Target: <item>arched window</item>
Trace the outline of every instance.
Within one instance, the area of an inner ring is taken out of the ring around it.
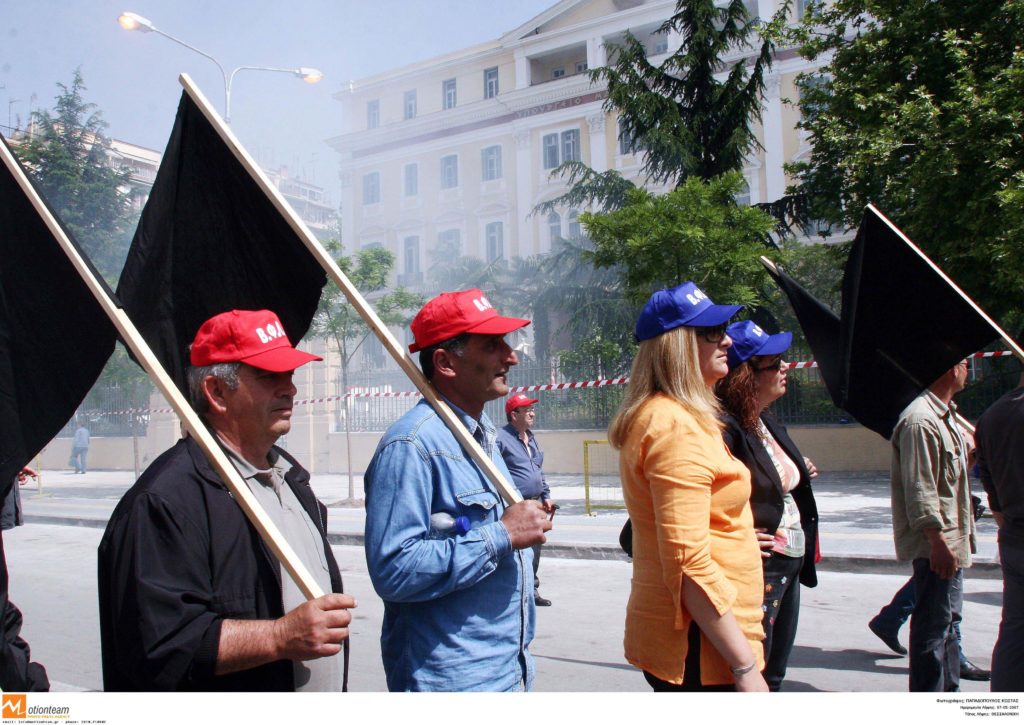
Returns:
[[[552,243],[561,238],[561,217],[557,212],[553,211],[547,216],[547,223],[549,231],[549,238]]]
[[[576,210],[570,210],[568,216],[568,230],[570,239],[578,239],[582,237],[582,231],[579,219],[579,212]]]

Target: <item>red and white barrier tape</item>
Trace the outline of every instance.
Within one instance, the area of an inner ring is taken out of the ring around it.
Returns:
[[[537,385],[511,387],[509,394],[591,388],[628,384],[629,377]],[[295,400],[295,406],[316,404],[339,401],[347,398],[421,398],[421,393],[417,391],[367,391],[365,392],[350,392],[345,395]],[[115,415],[135,413],[169,413],[174,412],[172,408],[160,408],[158,409],[133,409],[103,413],[105,415]],[[993,352],[979,352],[967,357],[972,358],[988,358],[1012,355],[1012,351],[995,351]],[[819,363],[812,361],[788,362],[789,369],[802,369],[817,368]]]

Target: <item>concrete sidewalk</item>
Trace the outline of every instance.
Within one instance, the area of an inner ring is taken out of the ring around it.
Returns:
[[[813,482],[820,519],[821,568],[826,571],[907,572],[907,565],[895,561],[892,538],[888,472],[867,472],[863,473],[824,473]],[[30,484],[22,488],[23,509],[28,522],[103,528],[117,502],[134,481],[131,471],[91,471],[80,476],[67,471],[43,470],[41,485]],[[594,515],[586,515],[583,483],[578,476],[553,475],[548,477],[553,499],[561,505],[545,548],[546,557],[627,560],[618,543],[618,535],[626,518],[625,509],[596,509]],[[333,545],[362,545],[365,519],[362,476],[354,476],[351,487],[345,474],[316,475],[312,483],[319,497],[329,506],[329,533]],[[969,575],[973,577],[1000,577],[996,555],[996,526],[989,516],[978,523],[979,550]],[[617,481],[607,477],[592,489],[592,497],[603,497],[605,501],[622,500]],[[986,500],[979,483],[974,481],[975,492]]]

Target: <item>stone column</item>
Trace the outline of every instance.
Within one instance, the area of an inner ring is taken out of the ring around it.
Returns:
[[[765,22],[769,22],[776,11],[776,4],[775,0],[757,0],[757,7],[758,17]]]
[[[763,201],[770,202],[777,200],[785,194],[786,181],[783,166],[785,159],[782,114],[782,103],[780,95],[781,77],[775,73],[765,78],[765,93],[762,110],[763,132],[764,136],[762,142],[765,149],[765,174],[766,184]]]
[[[533,230],[534,226],[534,218],[529,216],[533,206],[533,196],[535,169],[534,158],[536,150],[531,143],[532,134],[530,128],[513,129],[516,153],[515,224],[515,229],[510,231],[518,236],[519,255],[523,257],[549,250],[536,248]]]
[[[345,254],[350,255],[358,249],[358,241],[355,235],[355,221],[357,201],[352,182],[352,171],[339,171],[339,179],[341,183],[341,234]]]
[[[601,173],[608,169],[605,129],[606,125],[606,116],[602,108],[592,113],[587,115],[586,119],[589,130],[590,160],[589,166],[596,172]]]
[[[603,38],[601,37],[587,39],[587,61],[589,70],[602,67],[607,64],[607,56]]]
[[[530,60],[523,51],[517,51],[515,55],[515,87],[517,90],[527,88],[531,85],[531,77]]]

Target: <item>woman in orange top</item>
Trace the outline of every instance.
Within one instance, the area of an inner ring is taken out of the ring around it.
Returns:
[[[628,394],[609,429],[609,440],[620,452],[620,470],[626,504],[633,527],[633,578],[625,625],[625,658],[641,670],[655,691],[698,690],[768,691],[763,677],[762,570],[750,506],[750,476],[747,468],[730,455],[722,440],[718,402],[711,387],[728,373],[727,352],[732,340],[724,332],[725,324],[741,307],[714,305],[691,281],[675,288],[656,292],[644,307],[635,331],[640,347],[633,364]]]

